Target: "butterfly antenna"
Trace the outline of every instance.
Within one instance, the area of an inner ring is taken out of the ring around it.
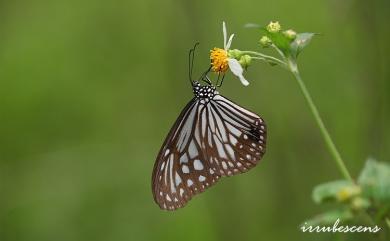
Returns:
[[[194,56],[195,50],[197,46],[198,44],[199,46],[199,42],[197,42],[191,50],[190,48],[189,55],[189,79],[191,84],[193,85],[193,81],[192,76],[193,72],[194,60]]]

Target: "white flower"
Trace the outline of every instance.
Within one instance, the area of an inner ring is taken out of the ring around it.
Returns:
[[[228,53],[233,40],[234,34],[231,34],[227,40],[227,34],[226,25],[224,21],[223,23],[223,29],[224,45],[224,49],[214,48],[211,52],[210,58],[211,58],[212,65],[212,69],[216,72],[224,72],[229,68],[231,72],[239,78],[243,85],[247,86],[250,83],[244,78],[243,73],[244,69],[243,68],[237,59],[229,57]],[[226,63],[227,61],[227,65],[226,67]]]
[[[238,60],[234,58],[228,58],[228,62],[229,68],[233,74],[237,76],[240,80],[244,86],[250,85],[249,84],[249,82],[245,79],[243,75],[243,71],[244,71]],[[227,31],[225,22],[223,20],[223,28],[224,44],[224,48],[226,52],[228,52],[230,48],[234,34],[231,34],[227,42],[226,43],[227,37]]]

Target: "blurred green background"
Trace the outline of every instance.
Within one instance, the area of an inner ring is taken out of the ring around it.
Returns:
[[[260,63],[251,67],[246,75],[251,82],[250,87],[244,87],[233,76],[227,76],[220,92],[244,106],[260,114],[267,121],[269,134],[267,153],[261,163],[249,173],[222,180],[216,186],[193,199],[186,208],[173,212],[160,211],[152,199],[150,179],[155,157],[168,131],[181,110],[193,96],[187,78],[187,53],[196,41],[201,43],[197,52],[195,69],[198,74],[208,66],[209,49],[222,46],[222,20],[227,21],[228,31],[236,33],[232,48],[256,49],[259,36],[256,30],[242,28],[247,21],[266,25],[270,20],[279,20],[284,28],[321,33],[300,57],[301,72],[339,149],[355,177],[369,155],[388,162],[390,155],[389,67],[390,17],[390,1],[384,0],[272,1],[150,1],[82,1],[14,0],[0,2],[0,241],[48,241],[197,240],[325,240],[340,238],[332,234],[306,234],[298,229],[300,222],[324,209],[311,202],[311,190],[317,184],[341,177],[323,142],[296,82],[286,71]],[[366,240],[373,235],[354,235],[350,240]]]

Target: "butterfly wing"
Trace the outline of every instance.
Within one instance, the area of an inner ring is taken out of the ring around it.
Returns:
[[[199,130],[199,115],[205,110],[204,105],[194,98],[183,110],[170,131],[156,159],[152,176],[152,187],[154,199],[161,209],[172,210],[182,207],[196,194],[202,192],[218,180],[220,176],[211,169],[204,151],[202,151]]]
[[[205,138],[207,143],[206,147],[208,159],[215,172],[222,176],[230,176],[247,171],[255,166],[265,153],[266,143],[266,126],[262,118],[256,114],[240,106],[220,95],[216,95],[207,107],[208,120],[209,124],[206,131]]]
[[[161,209],[172,210],[182,207],[195,195],[203,191],[218,181],[221,176],[229,176],[244,172],[254,167],[265,153],[266,135],[266,126],[261,117],[239,106],[221,95],[217,95],[208,103],[195,98],[188,103],[171,129],[156,159],[152,177],[152,186],[154,199]]]

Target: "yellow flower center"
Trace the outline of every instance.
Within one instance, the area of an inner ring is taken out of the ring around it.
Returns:
[[[213,71],[219,73],[223,72],[223,73],[227,71],[228,67],[228,52],[223,49],[218,48],[214,48],[214,49],[210,51],[210,56],[212,68]]]

